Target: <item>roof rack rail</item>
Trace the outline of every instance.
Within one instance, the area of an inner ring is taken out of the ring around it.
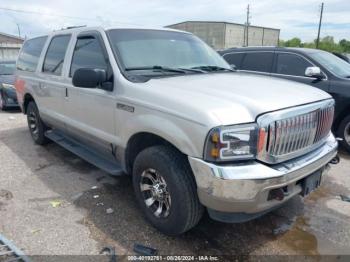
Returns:
[[[279,46],[275,45],[269,45],[265,46],[261,45],[253,45],[249,46],[244,46],[242,47],[249,48],[260,48],[273,47],[274,48]]]
[[[77,28],[86,27],[86,25],[81,25],[79,26],[69,26],[65,28],[60,29],[62,30],[65,30]]]

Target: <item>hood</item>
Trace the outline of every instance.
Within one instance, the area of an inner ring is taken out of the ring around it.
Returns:
[[[188,119],[188,118],[204,124],[208,122],[208,117],[216,124],[225,125],[254,122],[257,116],[263,113],[310,103],[331,98],[326,92],[310,86],[291,81],[263,76],[259,76],[251,74],[234,72],[236,73],[217,73],[189,75],[156,79],[152,79],[145,84],[147,85],[153,101],[157,101],[157,106],[161,107],[168,111],[177,112]]]
[[[4,83],[7,84],[11,84],[13,85],[15,81],[15,76],[13,75],[0,75],[0,84]]]

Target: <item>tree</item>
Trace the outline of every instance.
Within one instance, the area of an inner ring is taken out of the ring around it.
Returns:
[[[346,53],[350,53],[350,41],[343,39],[336,43],[333,36],[326,36],[322,38],[321,37],[319,44],[319,49],[324,50],[330,52]],[[299,39],[301,38],[294,37],[294,38],[284,41],[286,40],[280,40],[279,42],[279,46],[284,47],[297,47],[312,48],[316,48],[316,39],[312,42],[303,42]]]
[[[342,52],[342,49],[339,44],[336,44],[334,40],[334,37],[330,36],[326,36],[321,39],[319,45],[319,49],[324,50],[330,52]]]
[[[285,46],[288,47],[301,47],[301,39],[296,37],[293,38],[285,42]]]
[[[350,41],[346,40],[347,39],[343,39],[339,41],[339,44],[343,50],[343,52],[345,52],[350,53]]]

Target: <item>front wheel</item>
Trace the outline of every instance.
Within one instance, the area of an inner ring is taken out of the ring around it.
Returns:
[[[341,143],[341,144],[350,154],[350,115],[346,116],[341,122],[339,126],[338,132],[338,136],[344,140]]]
[[[43,145],[47,143],[48,141],[47,137],[45,135],[47,128],[43,121],[41,120],[40,116],[39,111],[34,101],[31,102],[29,102],[27,109],[27,120],[30,133],[35,143],[39,145]]]
[[[165,146],[155,146],[146,149],[139,153],[135,160],[133,167],[133,184],[137,200],[143,212],[148,220],[155,228],[168,235],[178,235],[187,231],[193,227],[199,222],[204,210],[198,199],[195,180],[189,165],[184,156],[173,148]]]

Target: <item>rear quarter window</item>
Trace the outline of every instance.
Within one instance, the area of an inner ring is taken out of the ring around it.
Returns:
[[[23,71],[35,72],[37,67],[38,62],[43,48],[47,39],[47,36],[43,36],[45,37],[40,37],[28,40],[25,42],[19,55],[17,63],[17,69]]]

